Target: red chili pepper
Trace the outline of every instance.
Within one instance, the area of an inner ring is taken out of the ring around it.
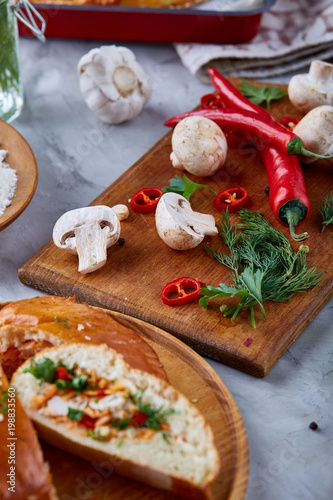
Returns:
[[[292,154],[302,154],[310,156],[318,156],[314,153],[308,152],[304,147],[302,140],[291,131],[282,126],[270,117],[251,111],[245,111],[229,108],[217,109],[212,109],[196,110],[174,116],[165,122],[165,126],[175,126],[183,119],[189,116],[203,116],[212,120],[224,131],[235,130],[245,130],[252,135],[281,150],[282,152]]]
[[[280,118],[279,123],[281,124],[290,130],[293,131],[293,130],[298,123],[299,123],[300,119],[293,117],[288,116],[284,116]]]
[[[277,220],[285,224],[289,225],[291,236],[296,240],[301,240],[307,237],[306,233],[299,235],[295,235],[295,227],[302,222],[308,217],[310,210],[310,202],[306,192],[305,183],[302,170],[296,157],[285,154],[273,147],[268,145],[262,148],[262,156],[265,166],[268,178],[269,186],[269,203]],[[234,105],[241,109],[247,111],[251,110],[265,117],[270,116],[266,110],[253,103],[244,96],[224,77],[213,69],[209,71],[214,86],[221,94],[221,99],[225,105]],[[291,118],[294,122],[298,119]]]
[[[96,418],[95,420],[91,418],[91,417],[84,413],[80,421],[80,424],[84,425],[84,426],[89,429],[93,429],[95,428]]]
[[[140,411],[131,419],[130,424],[131,425],[134,427],[140,427],[144,426],[144,425],[148,419],[147,415],[143,412]]]
[[[270,117],[269,113],[258,105],[254,104],[239,91],[237,90],[229,80],[222,75],[214,68],[209,68],[208,71],[211,81],[215,89],[219,93],[224,106],[237,109],[241,109],[245,111],[256,112],[264,116]]]
[[[130,205],[132,209],[136,212],[141,213],[147,213],[154,212],[159,200],[163,193],[162,189],[156,188],[144,188],[134,193],[131,198]]]
[[[300,223],[305,221],[309,214],[310,208],[310,202],[307,193],[303,173],[297,158],[283,153],[272,147],[266,146],[261,153],[266,169],[269,187],[269,203],[275,217],[279,221],[289,226],[291,237],[297,241],[301,241],[308,237],[307,232],[299,235],[295,234],[295,227]]]
[[[251,134],[246,131],[242,130],[234,130],[236,131],[231,130],[231,131],[225,133],[225,135],[228,145],[228,147],[233,148],[237,148],[240,146],[244,146],[252,143],[253,142]]]
[[[97,392],[97,397],[102,397],[106,395],[105,391],[101,389],[98,389]]]
[[[221,99],[221,98],[218,94],[214,94],[212,93],[210,94],[206,94],[202,96],[200,101],[201,107],[202,109],[206,109],[221,108],[223,105]]]
[[[249,199],[247,191],[241,187],[232,188],[224,189],[223,191],[219,192],[214,201],[214,206],[219,210],[224,211],[228,208],[228,212],[234,212],[242,208],[247,208],[249,205]]]
[[[204,284],[200,280],[188,277],[180,277],[166,284],[163,288],[161,294],[162,301],[169,306],[176,306],[185,304],[199,299],[202,296],[199,294],[200,290]]]
[[[56,369],[56,379],[67,381],[69,381],[71,378],[66,368],[61,366]]]

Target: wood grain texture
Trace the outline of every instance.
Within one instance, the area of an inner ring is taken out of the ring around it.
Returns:
[[[241,415],[233,398],[219,377],[203,359],[186,345],[160,329],[134,318],[112,311],[112,316],[123,325],[135,329],[155,350],[163,364],[172,385],[193,401],[212,427],[221,462],[221,471],[211,490],[212,500],[244,500],[246,492],[249,470],[249,456],[246,432]],[[63,499],[82,498],[97,498],[101,500],[166,500],[177,499],[173,494],[161,491],[111,473],[107,470],[102,470],[104,463],[90,463],[43,443],[44,458],[50,463],[50,468],[59,498]]]
[[[312,212],[297,232],[308,231],[310,235],[306,243],[310,248],[308,259],[309,266],[324,271],[324,276],[319,285],[305,293],[298,294],[287,304],[265,303],[267,319],[262,319],[260,311],[256,311],[257,329],[252,329],[248,311],[242,311],[233,323],[219,312],[220,301],[211,301],[207,311],[195,303],[177,307],[168,307],[161,302],[160,293],[164,284],[180,276],[189,276],[200,279],[208,285],[216,286],[220,283],[232,284],[229,271],[206,253],[202,246],[181,253],[167,247],[157,235],[153,214],[142,215],[131,212],[129,218],[122,222],[122,236],[126,242],[123,246],[116,245],[109,249],[107,265],[90,275],[80,275],[77,271],[77,257],[61,251],[50,241],[19,270],[19,278],[25,284],[51,294],[75,295],[78,300],[124,313],[143,320],[167,331],[188,344],[201,354],[259,377],[264,377],[287,349],[330,298],[333,290],[331,261],[332,231],[330,227],[321,233],[321,218],[318,208],[333,186],[333,167],[323,160],[303,167]],[[267,185],[267,175],[258,153],[252,149],[229,149],[227,162],[221,170],[211,177],[203,179],[189,175],[196,182],[207,184],[216,191],[229,187],[244,186],[247,190],[251,200],[251,209],[260,212],[290,239],[288,229],[274,219],[264,190]],[[160,141],[92,203],[112,206],[119,203],[127,203],[133,193],[143,187],[164,187],[175,174],[183,175],[171,166],[170,159],[172,131],[169,131]],[[214,194],[207,190],[199,190],[192,196],[191,201],[194,210],[213,214],[218,223],[222,214],[213,207]],[[301,117],[286,97],[272,105],[272,114],[277,119],[285,115]],[[227,251],[219,237],[205,239],[217,249]],[[246,348],[243,341],[252,336],[253,342]],[[238,220],[236,214],[231,214],[232,223]],[[291,240],[294,250],[300,245]],[[229,304],[233,303],[232,299],[227,299]]]
[[[18,179],[16,189],[10,205],[6,208],[4,212],[0,217],[0,231],[10,224],[24,211],[30,202],[36,190],[38,178],[38,173],[37,164],[33,153],[30,147],[26,141],[12,126],[1,120],[0,121],[0,148],[8,151],[7,161],[10,167],[16,171]]]

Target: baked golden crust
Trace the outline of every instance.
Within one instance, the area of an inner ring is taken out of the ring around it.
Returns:
[[[122,354],[125,360],[130,366],[153,374],[167,380],[165,371],[154,350],[133,330],[122,325],[110,316],[106,310],[99,310],[86,304],[80,304],[72,297],[44,296],[7,303],[0,311],[0,361],[8,378],[27,358],[32,356],[43,348],[70,342],[105,344]]]
[[[2,409],[7,408],[7,414],[3,410],[0,423],[0,498],[3,500],[26,500],[30,498],[36,500],[57,500],[56,492],[52,484],[51,477],[46,469],[43,457],[34,428],[23,407],[17,395],[11,388],[8,394],[8,381],[0,365],[0,390],[2,402]]]

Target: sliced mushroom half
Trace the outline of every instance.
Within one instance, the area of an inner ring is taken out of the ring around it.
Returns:
[[[107,257],[107,249],[112,245],[118,241],[120,234],[120,222],[114,210],[107,206],[101,206],[83,207],[67,212],[60,217],[56,223],[53,230],[53,240],[56,246],[70,253],[78,255],[79,261],[78,271],[83,274],[90,273],[100,268],[106,263]]]
[[[215,224],[215,220],[212,215],[199,213],[192,210],[190,203],[187,199],[180,195],[175,193],[165,193],[160,199],[156,209],[155,216],[157,232],[163,241],[170,247],[177,250],[185,250],[193,248],[197,246],[201,243],[205,236],[215,236],[218,232]]]

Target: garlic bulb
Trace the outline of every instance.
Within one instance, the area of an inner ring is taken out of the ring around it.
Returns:
[[[80,77],[80,87],[82,95],[90,109],[103,121],[110,124],[117,124],[132,119],[140,113],[143,107],[150,99],[152,92],[152,85],[146,76],[142,67],[136,60],[134,53],[129,48],[112,45],[93,49],[80,58],[78,65],[78,70]]]

